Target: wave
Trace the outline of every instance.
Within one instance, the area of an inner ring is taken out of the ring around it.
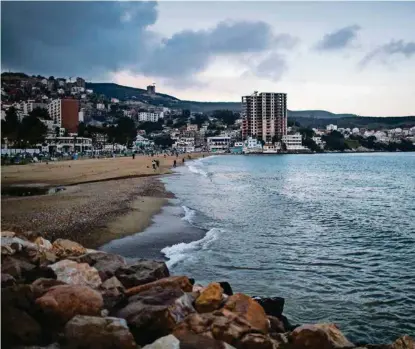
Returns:
[[[195,174],[199,174],[205,177],[207,177],[210,175],[205,171],[192,165],[191,165],[186,166],[188,167],[189,171],[195,173]]]
[[[166,264],[169,268],[175,265],[184,259],[185,259],[188,254],[194,252],[201,250],[206,250],[218,237],[223,230],[216,228],[211,228],[202,239],[194,241],[187,243],[180,243],[170,246],[164,248],[160,251],[169,259]]]
[[[185,206],[182,206],[183,209],[185,214],[182,220],[185,220],[190,223],[193,223],[193,218],[195,215],[196,211],[189,208]]]

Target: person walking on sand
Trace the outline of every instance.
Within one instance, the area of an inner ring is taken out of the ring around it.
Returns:
[[[132,154],[132,158],[134,161],[135,157],[135,153]]]
[[[156,169],[156,164],[155,160],[152,160],[152,167],[155,172]]]
[[[159,168],[159,165],[160,163],[158,159],[156,160],[155,160],[157,168]]]
[[[176,168],[177,164],[176,165],[176,160],[174,160],[173,165],[174,168]]]
[[[184,165],[185,161],[185,158],[183,157],[182,162]]]

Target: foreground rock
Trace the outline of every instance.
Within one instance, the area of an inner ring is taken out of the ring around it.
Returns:
[[[65,323],[76,315],[99,315],[103,306],[103,300],[100,293],[86,286],[74,285],[62,285],[50,288],[44,295],[36,300],[36,303],[46,316],[47,316],[52,320],[58,321],[60,323]]]
[[[354,344],[347,340],[347,339],[341,332],[335,324],[317,324],[315,325],[304,325],[297,328],[292,332],[290,337],[293,349],[324,349],[347,348],[353,348]]]
[[[77,285],[89,286],[95,288],[99,286],[102,282],[98,272],[95,268],[91,267],[86,263],[78,263],[74,261],[68,260],[62,260],[58,262],[49,266],[50,269],[54,271],[58,280],[62,281],[68,284]]]
[[[114,348],[121,349],[136,349],[137,346],[133,337],[129,330],[125,320],[117,318],[107,317],[103,318],[99,317],[77,315],[70,320],[66,325],[64,330],[65,336],[65,348],[71,349],[84,348],[89,348],[110,349]]]
[[[150,289],[155,287],[159,287],[163,289],[166,288],[178,288],[186,292],[192,292],[193,287],[189,279],[185,276],[171,276],[173,277],[168,277],[152,282],[148,283],[144,285],[134,287],[126,290],[126,295],[131,296]]]
[[[125,288],[130,288],[146,284],[169,276],[170,275],[167,267],[165,263],[157,261],[149,260],[138,260],[135,264],[128,266],[122,266],[116,270],[115,275],[119,281],[123,284]]]
[[[233,349],[235,348],[226,343],[204,336],[197,335],[191,334],[183,336],[179,339],[172,335],[170,335],[160,338],[151,344],[145,346],[143,349],[202,349]]]
[[[148,344],[160,337],[170,334],[176,325],[182,321],[188,314],[195,311],[192,305],[194,299],[188,294],[177,288],[169,288],[153,287],[134,296],[128,299],[128,304],[115,315],[126,320],[138,344]]]
[[[87,249],[81,245],[73,241],[64,239],[58,239],[53,242],[52,247],[54,252],[60,259],[64,259],[64,258],[82,255],[86,253]]]
[[[222,302],[223,296],[223,290],[221,286],[217,283],[211,283],[202,291],[198,297],[195,302],[195,307],[198,312],[203,313],[207,312],[211,312],[219,308]]]

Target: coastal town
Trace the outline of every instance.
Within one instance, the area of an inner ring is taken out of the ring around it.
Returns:
[[[91,156],[140,153],[148,154],[160,152],[175,153],[191,153],[205,151],[213,153],[248,154],[255,153],[271,154],[286,153],[396,151],[415,151],[415,126],[409,122],[403,127],[390,126],[368,127],[344,127],[331,123],[318,127],[305,126],[288,117],[288,99],[286,93],[252,93],[241,98],[240,111],[221,109],[202,112],[177,107],[171,103],[161,104],[154,84],[148,86],[141,95],[122,98],[97,92],[82,77],[59,78],[27,75],[22,73],[2,73],[2,99],[1,113],[2,125],[2,163],[21,161],[21,157],[38,160],[44,158],[55,159],[71,156]]]

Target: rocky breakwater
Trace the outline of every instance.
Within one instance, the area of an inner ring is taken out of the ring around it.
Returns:
[[[203,286],[184,276],[171,276],[164,262],[149,260],[137,260],[129,264],[120,256],[87,249],[73,241],[58,239],[52,243],[42,238],[23,234],[18,236],[12,232],[2,232],[1,256],[2,262],[1,268],[2,304],[1,340],[4,348],[97,348],[194,349],[204,348],[269,349],[285,348],[290,349],[338,349],[342,348],[393,349],[415,349],[415,341],[408,336],[403,336],[391,344],[357,346],[350,342],[334,324],[312,324],[293,327],[283,314],[284,298],[255,299],[243,294],[233,294],[232,289],[228,283],[213,283]]]

